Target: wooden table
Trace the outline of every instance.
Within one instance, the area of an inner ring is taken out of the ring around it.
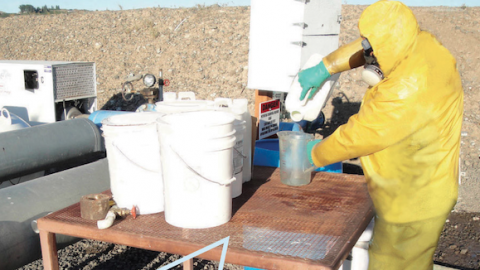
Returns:
[[[244,184],[243,194],[233,200],[232,219],[224,225],[207,229],[183,229],[167,224],[163,213],[140,216],[135,220],[130,216],[124,219],[117,219],[112,227],[105,230],[97,229],[95,221],[84,220],[80,216],[80,207],[78,203],[53,213],[38,220],[43,258],[43,263],[46,270],[59,268],[55,237],[57,233],[151,250],[183,255],[188,255],[226,237],[230,237],[225,262],[234,264],[266,269],[336,269],[340,267],[354,245],[374,215],[372,203],[368,195],[364,176],[327,173],[316,173],[308,186],[292,187],[280,183],[279,168],[255,167],[253,180]],[[220,261],[222,245],[200,255],[203,259]],[[183,266],[193,267],[190,259]]]

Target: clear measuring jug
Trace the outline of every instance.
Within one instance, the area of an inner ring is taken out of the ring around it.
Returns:
[[[302,186],[310,183],[311,179],[311,172],[316,168],[311,165],[308,159],[307,146],[308,142],[314,140],[314,135],[305,133],[301,131],[281,131],[277,133],[279,139],[280,161],[280,174],[281,182],[287,185],[294,186]]]

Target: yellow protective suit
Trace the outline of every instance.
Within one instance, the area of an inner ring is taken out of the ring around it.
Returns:
[[[345,125],[340,126],[332,135],[323,140],[312,149],[312,159],[318,167],[353,158],[360,157],[368,186],[377,213],[377,224],[375,229],[373,242],[384,234],[402,231],[386,229],[387,226],[421,223],[427,220],[436,219],[442,227],[446,217],[456,203],[458,189],[458,164],[459,164],[460,134],[463,114],[463,91],[455,60],[446,48],[441,45],[432,34],[421,30],[411,10],[399,1],[378,1],[365,9],[359,21],[360,36],[367,38],[386,78],[366,92],[358,114],[353,115]],[[385,255],[392,264],[388,269],[430,269],[421,267],[412,262],[411,268],[405,267],[400,261],[406,261],[395,256],[388,258],[387,252],[382,255],[371,253],[376,251],[371,249],[370,260],[378,262],[381,256]],[[408,238],[413,236],[385,235],[385,239],[395,239],[390,245],[403,247],[403,252],[419,252],[409,247]],[[440,232],[423,240],[436,245]],[[423,254],[425,260],[432,260],[433,251]]]

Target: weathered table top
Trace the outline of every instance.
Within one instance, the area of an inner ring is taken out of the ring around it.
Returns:
[[[139,216],[135,220],[130,216],[124,219],[117,219],[111,228],[104,230],[98,230],[95,221],[84,220],[80,216],[80,207],[78,203],[58,211],[38,220],[38,228],[43,231],[42,246],[53,241],[45,233],[52,234],[56,233],[109,242],[140,248],[184,255],[192,253],[226,237],[230,236],[226,258],[226,262],[234,264],[266,269],[337,269],[342,263],[357,240],[373,217],[373,206],[368,194],[364,176],[329,173],[316,173],[309,185],[298,187],[287,186],[280,183],[279,168],[255,167],[253,178],[250,182],[244,184],[242,195],[233,200],[232,219],[224,225],[207,229],[183,229],[167,224],[163,213]],[[221,246],[201,254],[199,258],[220,261]]]

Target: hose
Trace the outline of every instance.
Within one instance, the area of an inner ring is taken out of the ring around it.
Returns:
[[[98,229],[106,229],[112,226],[115,219],[116,219],[116,215],[113,209],[113,208],[117,206],[113,206],[108,212],[105,219],[97,221],[97,225]]]

